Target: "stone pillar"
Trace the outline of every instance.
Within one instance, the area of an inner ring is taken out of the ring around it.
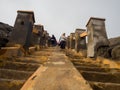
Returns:
[[[40,34],[40,42],[39,43],[40,47],[43,47],[43,42],[44,36],[43,32],[44,34],[44,26],[42,25],[40,25],[39,36]]]
[[[33,45],[39,45],[40,39],[39,40],[40,37],[39,32],[39,28],[38,27],[40,26],[34,25],[32,33],[33,34],[33,38],[32,41]]]
[[[44,31],[44,29],[43,25],[34,25],[35,34],[36,32],[38,36],[38,42],[37,42],[40,46],[40,41]]]
[[[46,39],[47,31],[45,29],[44,31],[41,38],[41,43],[42,47],[45,47],[46,45]]]
[[[33,45],[35,45],[37,50],[41,50],[40,49],[41,42],[40,41],[44,30],[43,29],[43,25],[34,25],[33,32],[33,38],[32,42],[33,40]]]
[[[75,33],[71,33],[70,36],[70,49],[75,49]]]
[[[33,25],[35,21],[34,14],[34,12],[30,11],[17,11],[18,14],[14,25],[14,29],[11,34],[10,42],[12,45],[17,44],[19,44],[23,46],[25,48],[23,49],[28,49],[31,44],[32,35]]]
[[[46,48],[47,44],[47,30],[44,31],[45,35],[44,41],[45,41],[44,45]]]
[[[50,46],[49,43],[49,33],[46,33],[46,46],[49,47]]]
[[[80,33],[81,34],[87,30],[84,29],[76,29],[75,34],[75,49],[78,53],[80,50],[81,49],[86,49],[86,37],[80,37]]]
[[[52,46],[51,45],[51,36],[48,36],[48,47]]]
[[[66,44],[68,50],[70,47],[70,36],[68,36],[67,39]]]
[[[88,37],[87,53],[87,56],[90,57],[95,57],[98,52],[99,49],[100,51],[100,48],[105,48],[103,47],[109,46],[109,42],[107,36],[105,26],[105,19],[99,18],[97,18],[91,17],[88,22],[86,26],[87,27]],[[104,55],[104,51],[102,51],[103,53]]]

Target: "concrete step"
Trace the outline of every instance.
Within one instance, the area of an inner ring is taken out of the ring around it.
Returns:
[[[114,72],[114,71],[110,73],[109,71],[109,73],[105,72],[101,72],[89,71],[80,71],[80,72],[87,81],[93,81],[98,82],[111,83],[120,83],[120,72]]]
[[[96,63],[97,64],[89,63],[84,63],[78,62],[74,62],[72,63],[76,66],[81,66],[94,67],[101,67],[101,65]]]
[[[91,86],[94,90],[120,90],[120,83],[110,83],[96,82],[90,82],[92,81],[89,82]]]
[[[15,57],[12,58],[0,59],[0,62],[8,62],[6,61],[15,62],[26,63],[30,63],[34,64],[35,63],[39,63],[35,60],[29,60],[30,57],[29,56],[27,57],[23,57],[13,58]]]
[[[0,78],[0,90],[20,90],[20,89],[25,82],[25,80],[20,80],[6,79]]]
[[[0,69],[0,78],[11,79],[15,80],[13,79],[20,80],[24,80],[31,76],[33,73],[34,72],[22,71],[15,70],[7,69]]]
[[[90,71],[103,72],[120,72],[120,69],[116,68],[108,68],[100,67],[96,67],[84,66],[76,66],[77,70],[80,71]]]
[[[4,69],[2,68],[6,69],[10,69],[22,71],[35,71],[40,65],[41,64],[31,63],[18,62],[4,61],[0,63],[3,63],[1,64],[0,64],[0,68]]]

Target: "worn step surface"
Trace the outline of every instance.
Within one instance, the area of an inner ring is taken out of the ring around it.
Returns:
[[[30,77],[30,74],[31,76],[33,72],[23,71],[14,70],[8,69],[0,69],[0,78],[13,79],[24,80],[29,77]]]
[[[22,70],[27,71],[35,71],[40,65],[39,64],[31,63],[17,62],[6,61],[4,64],[0,65],[0,68],[8,69],[17,70],[24,71]]]
[[[64,54],[55,48],[54,50],[53,48],[50,56],[46,64],[42,65],[28,80],[21,89],[22,90],[92,90],[91,86],[85,81],[87,80],[84,80],[80,73],[77,71],[73,65]],[[50,50],[45,50],[48,51]]]
[[[113,73],[116,72],[120,72],[120,69],[114,68],[111,69],[111,68],[98,67],[83,66],[79,65],[75,67],[80,71],[91,71],[104,72],[109,72]]]
[[[90,84],[94,90],[120,90],[120,84],[118,83],[119,84],[114,83],[110,83],[96,82],[91,82],[89,81]]]
[[[20,89],[25,82],[25,80],[20,80],[6,79],[0,78],[0,90],[20,90]]]
[[[91,81],[105,82],[116,83],[120,83],[120,73],[116,72],[111,73],[103,72],[87,71],[82,71],[80,72],[86,80]]]

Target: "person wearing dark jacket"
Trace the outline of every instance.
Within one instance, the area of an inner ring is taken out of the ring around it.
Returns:
[[[51,44],[52,46],[56,46],[57,44],[57,43],[56,39],[54,35],[52,35],[51,40],[50,38]]]

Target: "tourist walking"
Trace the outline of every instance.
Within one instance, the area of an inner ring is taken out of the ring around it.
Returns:
[[[65,33],[63,33],[60,38],[59,40],[59,44],[61,49],[65,49],[66,43],[66,38]]]

